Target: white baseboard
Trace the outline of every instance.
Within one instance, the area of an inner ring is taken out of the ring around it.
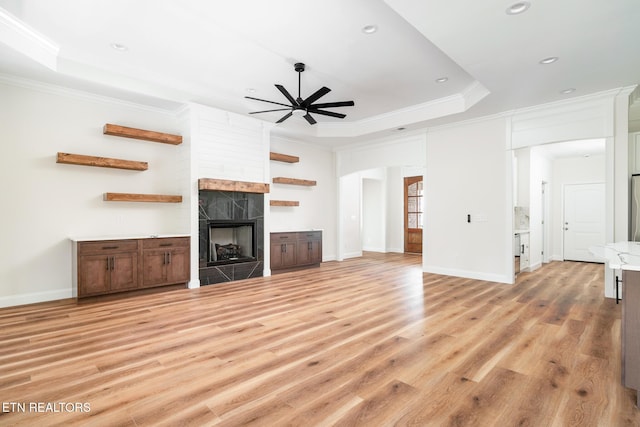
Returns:
[[[386,251],[384,248],[380,247],[363,247],[362,251],[368,251],[372,252],[385,253]]]
[[[355,252],[345,253],[343,257],[345,259],[351,258],[362,257],[362,251],[357,251]]]
[[[427,266],[423,266],[423,272],[437,274],[480,280],[502,283],[509,284],[514,284],[514,278],[509,276],[471,271],[444,268],[426,265]]]
[[[5,307],[10,307],[29,304],[51,301],[66,299],[72,298],[72,289],[60,289],[56,290],[15,295],[0,297],[0,308]]]

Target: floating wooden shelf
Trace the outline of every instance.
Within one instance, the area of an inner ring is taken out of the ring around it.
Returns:
[[[309,186],[314,186],[317,184],[315,180],[308,180],[292,178],[280,177],[274,177],[273,179],[273,183],[286,184],[294,185]]]
[[[198,186],[199,190],[222,191],[232,191],[254,193],[270,193],[269,184],[263,183],[249,182],[204,178],[200,178],[198,181]]]
[[[122,126],[111,124],[105,124],[103,130],[103,134],[123,137],[170,144],[174,145],[178,145],[182,143],[182,136],[159,132],[139,129]]]
[[[100,157],[68,153],[58,152],[56,162],[58,163],[89,166],[98,167],[114,168],[141,171],[148,169],[148,163],[146,162],[135,161],[118,159],[114,158]]]
[[[182,203],[182,196],[180,195],[145,194],[121,193],[104,193],[104,201],[113,201],[136,202],[152,202],[175,203]]]
[[[270,160],[278,161],[282,162],[291,163],[295,163],[299,162],[299,157],[279,153],[271,152],[270,153]]]
[[[275,200],[270,200],[270,206],[284,206],[288,207],[299,206],[299,201],[276,200]]]

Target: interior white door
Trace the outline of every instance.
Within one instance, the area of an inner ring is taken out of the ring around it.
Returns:
[[[595,262],[602,262],[589,252],[589,247],[595,245],[601,245],[605,243],[605,183],[591,183],[589,184],[568,184],[564,186],[563,253],[564,260]]]

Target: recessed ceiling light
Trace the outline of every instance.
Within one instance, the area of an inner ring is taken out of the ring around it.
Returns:
[[[251,93],[255,93],[256,91],[256,89],[254,88],[246,88],[246,92]]]
[[[505,10],[508,15],[515,15],[520,14],[526,11],[530,7],[530,3],[525,1],[526,2],[518,2],[513,4]]]
[[[549,64],[551,64],[559,60],[559,58],[557,57],[548,57],[539,61],[539,63],[544,65]]]
[[[128,49],[128,47],[122,44],[116,43],[112,43],[111,46],[114,50],[121,52],[127,51]]]
[[[376,32],[377,32],[378,28],[377,25],[373,25],[373,24],[371,25],[367,25],[362,28],[362,32],[366,34],[372,34]]]
[[[574,92],[575,92],[576,89],[574,88],[566,88],[568,89],[561,90],[560,93],[563,94],[570,94]]]
[[[438,83],[443,83],[448,81],[448,77],[442,77],[435,80]]]

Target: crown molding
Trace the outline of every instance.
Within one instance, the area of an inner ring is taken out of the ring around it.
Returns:
[[[19,87],[40,92],[79,99],[92,102],[104,103],[151,112],[171,115],[176,117],[182,112],[183,107],[168,109],[127,101],[121,99],[97,94],[89,92],[48,83],[0,73],[0,84],[4,84],[10,86]]]
[[[55,43],[4,9],[0,7],[0,42],[2,42],[14,50],[34,60],[52,70],[56,71],[59,50],[59,46]]]

